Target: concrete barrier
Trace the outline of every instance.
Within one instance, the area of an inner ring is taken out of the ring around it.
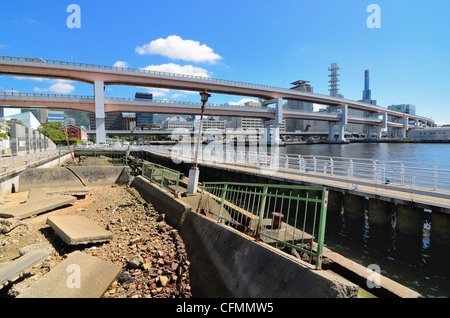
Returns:
[[[139,176],[134,179],[131,185],[139,191],[144,199],[152,203],[157,210],[165,214],[169,224],[176,226],[182,236],[185,243],[191,264],[190,277],[193,294],[197,297],[217,298],[215,297],[258,298],[276,297],[295,298],[348,298],[357,297],[359,287],[343,278],[326,271],[317,271],[310,265],[263,243],[256,242],[251,238],[241,233],[196,213],[192,213],[190,206]]]
[[[183,202],[182,200],[173,198],[173,195],[166,191],[161,190],[157,185],[153,184],[149,181],[141,176],[137,176],[131,183],[131,186],[137,189],[141,196],[147,201],[152,203],[155,208],[165,214],[166,218],[165,219],[168,224],[174,227],[178,227],[182,222],[183,218],[187,213],[191,211],[191,206]]]
[[[55,188],[60,187],[65,188],[69,185],[72,187],[95,186],[117,184],[124,184],[129,182],[130,178],[129,168],[122,166],[106,166],[90,167],[79,166],[67,168],[66,167],[54,168],[39,168],[27,169],[20,174],[19,179],[19,192],[26,191],[36,188]]]

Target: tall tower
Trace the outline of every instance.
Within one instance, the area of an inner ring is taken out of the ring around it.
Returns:
[[[370,76],[369,74],[369,70],[365,70],[364,75],[364,87],[362,99],[365,100],[371,100],[371,91],[369,88],[369,80]]]
[[[337,65],[337,63],[332,63],[330,68],[329,66],[328,70],[330,71],[329,77],[330,77],[329,83],[330,90],[329,88],[330,94],[330,95],[335,97],[339,97],[338,88],[339,84],[339,80],[338,78],[339,74],[336,72],[340,69],[339,68]]]
[[[364,89],[362,94],[362,98],[361,102],[366,102],[364,103],[372,104],[376,105],[376,100],[372,100],[371,97],[371,91],[369,87],[369,81],[370,77],[369,70],[365,70],[364,75]]]

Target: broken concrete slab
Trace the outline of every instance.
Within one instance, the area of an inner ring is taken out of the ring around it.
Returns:
[[[28,229],[32,226],[28,223],[20,221],[20,218],[16,217],[11,217],[13,218],[0,219],[0,233],[7,233],[9,232],[18,226],[22,225],[27,227]]]
[[[49,242],[40,242],[42,243],[37,243],[29,245],[26,246],[19,249],[19,254],[22,255],[39,250],[41,250],[45,252],[49,255],[53,254],[54,248]]]
[[[82,197],[86,196],[89,192],[88,188],[83,187],[81,188],[66,188],[62,189],[44,188],[39,189],[37,188],[31,189],[28,193],[27,202],[33,201],[54,196],[55,195],[71,195],[77,197]]]
[[[16,298],[98,298],[102,296],[121,271],[122,267],[105,261],[98,258],[79,251],[75,251],[68,255],[67,259],[62,262],[23,292]]]
[[[83,216],[75,215],[64,215],[62,216],[54,216],[47,218],[47,223],[56,233],[59,236],[68,244],[73,245],[80,244],[95,243],[109,241],[113,238],[113,234],[95,223],[95,222]]]
[[[49,188],[63,188],[63,189],[69,185],[73,187],[83,187],[84,185],[77,176],[67,169],[62,167],[56,168],[31,168],[27,169],[20,173],[19,180],[19,192],[27,191],[32,189]]]
[[[5,265],[0,268],[0,289],[19,278],[20,278],[25,271],[35,266],[42,264],[50,255],[43,250],[35,250],[37,251],[32,251]]]
[[[119,166],[98,166],[94,167],[86,166],[71,166],[73,167],[43,168],[35,168],[27,169],[20,173],[19,180],[19,192],[35,189],[49,188],[56,189],[65,189],[67,186],[80,188],[85,187],[118,184],[125,184],[129,182],[131,177],[129,167]]]
[[[76,197],[68,195],[55,195],[50,198],[45,198],[37,200],[28,201],[22,204],[0,208],[0,217],[8,218],[15,217],[21,218],[21,219],[29,217],[58,208],[64,206],[68,205],[76,201],[77,199]]]
[[[69,170],[86,186],[108,185],[117,184],[125,184],[129,182],[130,178],[130,168],[122,166],[97,166],[93,167],[89,166],[73,166],[69,167],[65,167]]]

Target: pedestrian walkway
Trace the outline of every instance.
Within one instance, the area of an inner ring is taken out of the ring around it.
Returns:
[[[199,164],[205,166],[263,177],[301,184],[305,184],[325,186],[331,189],[341,190],[355,194],[383,199],[403,203],[413,202],[424,206],[437,207],[443,212],[450,213],[450,192],[442,189],[435,189],[416,186],[413,187],[391,182],[376,182],[372,179],[362,178],[352,178],[347,176],[326,174],[318,172],[296,169],[289,166],[280,166],[265,164],[260,164],[248,162],[217,160],[217,158],[204,158]],[[153,154],[170,159],[173,158],[166,152],[159,152],[151,151]],[[178,156],[177,160],[188,162],[192,159],[185,156]]]

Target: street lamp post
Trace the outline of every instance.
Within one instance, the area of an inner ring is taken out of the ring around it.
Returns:
[[[211,95],[209,95],[206,90],[200,93],[201,97],[202,104],[201,109],[201,113],[199,129],[197,139],[196,151],[195,151],[193,167],[189,170],[189,179],[187,191],[188,194],[195,194],[197,191],[199,175],[198,162],[199,148],[201,144],[202,137],[203,117],[206,103]]]

